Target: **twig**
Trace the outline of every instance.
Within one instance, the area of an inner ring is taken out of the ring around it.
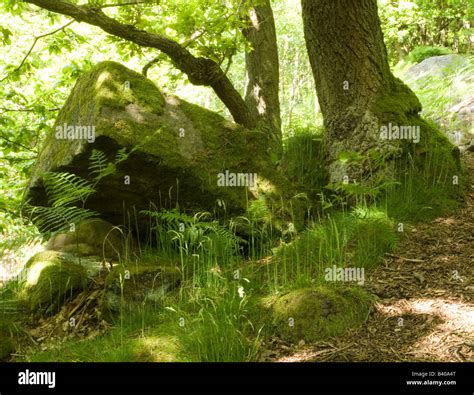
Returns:
[[[13,141],[2,135],[0,135],[0,138],[4,140],[13,145],[19,146],[20,147],[31,152],[37,153],[36,151],[20,143]]]
[[[159,3],[160,2],[146,1],[130,1],[130,2],[111,4],[107,4],[100,6],[96,7],[102,9],[104,8],[117,7],[133,5],[150,4],[154,4],[158,5]]]
[[[402,260],[409,262],[421,263],[425,261],[420,259],[415,259],[407,258],[393,254],[387,253],[385,253],[385,255],[390,257]]]

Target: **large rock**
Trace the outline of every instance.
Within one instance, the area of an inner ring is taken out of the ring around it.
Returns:
[[[444,77],[451,74],[456,70],[468,65],[468,61],[461,55],[452,54],[450,55],[443,55],[430,57],[411,67],[403,74],[408,83],[428,77]]]
[[[129,151],[134,149],[128,159],[118,165],[115,174],[103,178],[97,186],[97,192],[87,200],[86,207],[98,211],[104,219],[114,224],[123,224],[130,213],[133,227],[135,228],[135,212],[153,206],[157,208],[174,208],[178,204],[183,209],[211,211],[225,203],[226,211],[242,212],[256,193],[256,189],[239,186],[218,186],[218,175],[227,172],[257,174],[258,181],[275,177],[274,169],[268,167],[266,151],[268,145],[265,133],[246,130],[216,114],[172,96],[163,95],[150,80],[114,62],[102,62],[79,78],[70,96],[59,114],[54,127],[47,137],[33,170],[27,191],[27,198],[31,204],[43,206],[48,205],[41,174],[46,171],[68,171],[87,178],[89,174],[89,158],[93,149],[102,150],[111,161],[123,146]],[[79,126],[95,128],[95,135],[82,136],[70,134],[71,139],[63,139],[59,129]],[[148,221],[138,214],[138,228],[144,232]]]
[[[63,252],[83,256],[96,256],[109,259],[119,259],[123,257],[126,240],[121,231],[106,221],[96,218],[82,221],[70,231],[57,233],[51,237],[46,246],[47,250]]]
[[[88,280],[88,271],[85,266],[78,263],[72,255],[53,251],[43,251],[35,255],[28,261],[20,275],[20,280],[21,289],[19,293],[20,299],[24,301],[31,312],[36,313],[52,313],[58,311],[62,304],[66,301],[86,287]]]

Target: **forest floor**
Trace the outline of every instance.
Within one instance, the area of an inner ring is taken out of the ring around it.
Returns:
[[[405,225],[404,234],[395,253],[385,255],[383,264],[369,273],[364,285],[377,299],[364,325],[349,331],[340,336],[326,339],[316,343],[305,343],[301,341],[296,345],[288,343],[276,337],[266,339],[260,350],[260,361],[298,362],[309,361],[392,361],[474,361],[474,153],[465,153],[463,160],[468,177],[464,199],[455,214],[438,218],[433,221],[414,225]],[[97,308],[98,295],[104,287],[102,278],[91,289],[80,294],[64,306],[59,314],[31,322],[27,329],[33,344],[14,356],[14,360],[20,360],[40,350],[45,351],[69,340],[92,339],[106,334],[111,328],[105,322],[98,320],[94,312]],[[77,353],[67,353],[67,347],[64,343],[60,356],[66,360],[78,360]],[[68,321],[72,315],[81,317],[77,327],[73,330]],[[52,353],[49,358],[57,358],[57,354]]]
[[[404,231],[409,234],[402,238],[395,254],[386,254],[383,265],[374,270],[366,281],[367,290],[377,296],[377,300],[365,324],[340,336],[311,344],[300,343],[294,348],[276,341],[266,360],[291,362],[306,361],[474,361],[474,155],[467,153],[462,157],[469,177],[464,201],[456,214],[438,218],[430,223],[421,223]]]

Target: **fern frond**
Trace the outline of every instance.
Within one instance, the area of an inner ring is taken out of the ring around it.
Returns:
[[[125,147],[124,147],[117,151],[114,162],[115,165],[128,159],[130,153],[127,153]]]
[[[97,212],[87,209],[76,207],[53,207],[31,206],[27,208],[30,212],[30,217],[32,221],[38,228],[42,232],[48,232],[61,231],[69,228],[71,224],[76,224],[86,219],[98,216]]]
[[[94,180],[96,184],[103,178],[107,176],[115,173],[116,169],[115,164],[108,161],[105,153],[97,149],[93,149],[89,160],[90,164],[89,167],[90,175]]]
[[[74,174],[63,172],[45,172],[43,175],[43,180],[48,198],[49,203],[54,207],[58,207],[77,202],[78,201],[84,202],[87,198],[89,196],[95,192],[95,190],[89,182]]]

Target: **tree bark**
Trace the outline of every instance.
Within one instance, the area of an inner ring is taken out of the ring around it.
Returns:
[[[242,32],[252,47],[246,54],[246,62],[247,80],[245,92],[245,100],[254,117],[259,120],[270,129],[274,144],[281,146],[281,122],[279,92],[279,63],[276,30],[272,7],[269,0],[252,0],[256,3],[249,8],[247,20],[248,25]]]
[[[394,142],[380,142],[379,133],[380,125],[391,120],[407,121],[407,116],[416,118],[421,106],[414,93],[391,73],[379,20],[376,0],[302,0],[302,7],[305,38],[310,61],[315,80],[317,95],[325,123],[328,159],[331,181],[335,182],[362,177],[365,169],[339,160],[342,152],[354,150],[363,155],[367,155],[374,149],[383,154],[400,152],[400,146]],[[397,104],[392,106],[388,102]]]

